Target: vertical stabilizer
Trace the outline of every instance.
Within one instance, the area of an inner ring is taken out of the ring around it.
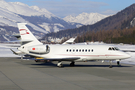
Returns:
[[[43,44],[37,40],[37,39],[26,26],[26,23],[17,23],[19,30],[21,38],[22,45],[27,44],[27,46],[34,45],[36,45]]]

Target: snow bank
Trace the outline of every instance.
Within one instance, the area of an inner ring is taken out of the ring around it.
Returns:
[[[11,50],[9,49],[14,49],[12,50],[17,51],[17,47],[15,47],[19,45],[15,44],[17,45],[9,44],[0,44],[0,57],[20,57],[20,56],[13,54]]]

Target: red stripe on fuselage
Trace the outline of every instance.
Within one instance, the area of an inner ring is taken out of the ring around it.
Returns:
[[[94,57],[107,56],[124,56],[122,55],[77,55],[65,54],[59,54],[57,55],[69,56],[90,56]]]

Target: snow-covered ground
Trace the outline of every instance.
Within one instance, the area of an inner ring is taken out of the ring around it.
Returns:
[[[18,48],[19,44],[0,44],[0,57],[19,57],[21,56],[14,55],[11,51],[10,49],[14,49],[12,50],[17,51],[17,46]],[[118,47],[119,49],[124,50],[128,50],[135,51],[135,45],[121,44],[109,44],[112,46]],[[134,64],[135,64],[135,52],[125,52],[131,55],[131,58],[127,59],[121,61],[121,63]],[[94,44],[99,44],[99,43],[91,43]],[[100,44],[104,44],[105,43],[101,43]]]
[[[9,49],[14,49],[12,50],[17,51],[17,46],[18,48],[19,44],[1,44],[0,42],[0,57],[21,57],[19,56],[18,56],[12,53],[13,52]]]

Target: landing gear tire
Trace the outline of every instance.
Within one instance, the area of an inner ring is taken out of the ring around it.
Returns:
[[[71,62],[70,65],[72,68],[75,64],[75,62]]]
[[[118,60],[117,62],[117,66],[120,66],[120,62]]]
[[[39,60],[35,60],[35,62],[39,62]]]
[[[112,65],[110,65],[109,68],[112,68]]]
[[[112,68],[112,60],[110,60],[110,64],[109,68]]]

